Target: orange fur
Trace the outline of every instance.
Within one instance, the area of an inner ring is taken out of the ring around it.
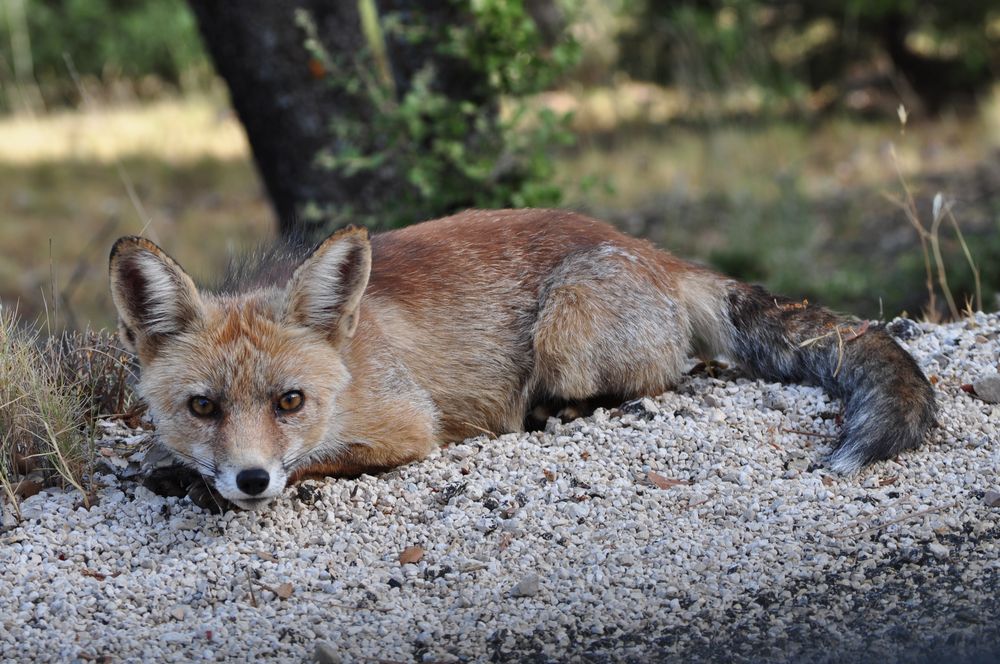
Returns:
[[[481,434],[520,430],[532,405],[549,400],[576,401],[604,395],[622,399],[661,392],[676,382],[689,353],[743,352],[752,369],[770,359],[745,343],[747,331],[737,329],[731,306],[739,305],[740,326],[766,322],[770,312],[757,313],[757,292],[581,215],[559,210],[470,211],[369,238],[365,230],[341,230],[290,266],[264,266],[266,274],[292,274],[286,283],[258,284],[242,292],[200,292],[176,262],[145,238],[122,238],[111,253],[112,292],[119,314],[122,339],[137,351],[143,368],[140,389],[150,405],[162,442],[212,480],[226,498],[254,508],[295,480],[315,474],[351,474],[392,467],[422,458],[438,444]],[[811,308],[787,320],[788,330],[808,330],[828,315]],[[212,399],[219,411],[213,419],[193,416],[187,404],[195,396]],[[302,408],[291,414],[275,409],[279,396],[291,389],[305,395]],[[778,353],[795,344],[781,339],[772,351]]]

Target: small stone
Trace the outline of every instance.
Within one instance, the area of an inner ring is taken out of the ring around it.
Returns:
[[[39,493],[22,501],[19,507],[21,519],[30,520],[37,519],[42,517],[50,512],[50,508],[46,503],[47,493]]]
[[[989,490],[984,494],[983,501],[987,506],[992,507],[1000,507],[1000,492],[993,490]]]
[[[465,459],[473,455],[475,451],[470,445],[462,444],[459,444],[452,446],[448,449],[450,456],[456,459],[461,460]]]
[[[994,374],[976,378],[972,383],[973,388],[977,397],[987,403],[995,404],[1000,403],[1000,374]]]
[[[297,488],[297,498],[303,503],[307,505],[313,505],[319,496],[319,492],[315,483],[310,482],[300,484]]]
[[[928,549],[930,553],[940,560],[947,559],[950,553],[949,548],[937,542],[933,542],[928,545]]]
[[[399,563],[402,565],[411,564],[415,564],[420,561],[424,554],[424,549],[419,546],[409,546],[404,549],[399,556]]]
[[[311,662],[315,664],[341,664],[342,660],[334,647],[327,642],[320,641],[315,644]]]
[[[12,507],[8,506],[5,501],[0,504],[0,532],[9,528],[14,528],[17,524],[17,519]]]
[[[630,401],[621,405],[620,409],[623,413],[637,416],[647,420],[652,420],[659,411],[654,401],[647,397]]]
[[[516,518],[511,518],[500,521],[500,527],[503,532],[511,534],[513,536],[518,536],[523,534],[524,530],[522,527],[521,522]]]
[[[902,340],[909,340],[921,335],[922,331],[917,323],[907,318],[898,318],[890,322],[886,327],[886,331],[891,335]]]
[[[525,577],[514,586],[510,593],[512,597],[531,597],[537,594],[539,590],[540,579],[538,575],[533,574]]]
[[[763,396],[762,403],[763,407],[767,409],[782,412],[787,411],[789,407],[787,402],[780,394],[769,392]]]
[[[808,457],[797,455],[786,460],[785,465],[785,469],[787,470],[806,471],[810,465],[810,461]]]

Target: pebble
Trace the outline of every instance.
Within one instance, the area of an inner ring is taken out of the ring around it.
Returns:
[[[910,340],[915,338],[922,334],[920,327],[915,321],[905,318],[896,318],[886,326],[886,330],[893,336],[902,340]]]
[[[1000,374],[994,374],[982,376],[976,379],[972,382],[973,388],[977,397],[986,403],[995,404],[1000,403]]]
[[[787,402],[780,394],[772,392],[766,392],[762,400],[762,405],[767,409],[783,412],[787,411],[789,407]]]
[[[311,663],[316,664],[342,664],[342,659],[335,648],[331,644],[321,641],[315,644]]]
[[[524,578],[520,581],[512,588],[510,593],[512,597],[531,597],[537,594],[539,590],[540,580],[538,575],[533,574]]]
[[[606,411],[544,431],[469,440],[382,476],[324,480],[288,490],[265,511],[210,514],[183,498],[157,496],[118,473],[101,475],[97,502],[88,512],[73,491],[52,488],[24,501],[19,526],[8,509],[0,536],[0,659],[15,661],[93,661],[108,653],[117,661],[267,660],[294,661],[704,661],[712,653],[736,661],[849,661],[921,660],[936,642],[960,650],[997,620],[995,588],[1000,496],[996,406],[972,399],[958,388],[1000,358],[1000,315],[977,315],[973,324],[904,325],[914,336],[903,342],[927,371],[938,375],[939,422],[929,445],[846,478],[824,468],[829,439],[785,432],[789,429],[834,435],[839,429],[827,416],[841,405],[814,387],[755,382],[730,369],[720,377],[684,376],[676,391],[635,403],[632,414]],[[132,444],[143,447],[145,436],[114,425],[101,430]],[[399,553],[418,542],[425,552],[419,561],[400,567]],[[649,486],[649,473],[679,482],[663,489]],[[961,610],[980,621],[952,624]],[[285,585],[294,591],[284,600],[271,591]],[[153,447],[143,462],[161,463]]]

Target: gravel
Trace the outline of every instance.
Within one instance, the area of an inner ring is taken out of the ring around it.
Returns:
[[[161,497],[142,487],[118,452],[124,444],[141,457],[144,434],[108,426],[109,460],[96,505],[87,511],[73,492],[48,490],[24,501],[19,525],[7,513],[0,535],[0,661],[552,661],[995,661],[1000,651],[999,406],[980,400],[971,386],[1000,370],[1000,316],[980,315],[945,327],[901,322],[894,325],[938,388],[941,422],[927,446],[849,477],[833,476],[822,463],[838,426],[838,404],[814,388],[748,381],[735,371],[687,376],[673,392],[565,424],[550,420],[544,432],[475,439],[437,451],[430,459],[379,476],[309,482],[292,488],[266,512],[207,513],[185,498]]]

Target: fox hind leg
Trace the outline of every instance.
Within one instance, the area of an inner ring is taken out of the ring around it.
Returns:
[[[620,402],[635,397],[661,393],[676,383],[683,369],[691,343],[691,327],[687,313],[672,295],[673,287],[670,277],[642,247],[632,250],[615,246],[603,245],[593,250],[570,257],[553,273],[542,292],[540,309],[534,333],[535,367],[531,388],[534,403],[584,401],[612,396]]]

